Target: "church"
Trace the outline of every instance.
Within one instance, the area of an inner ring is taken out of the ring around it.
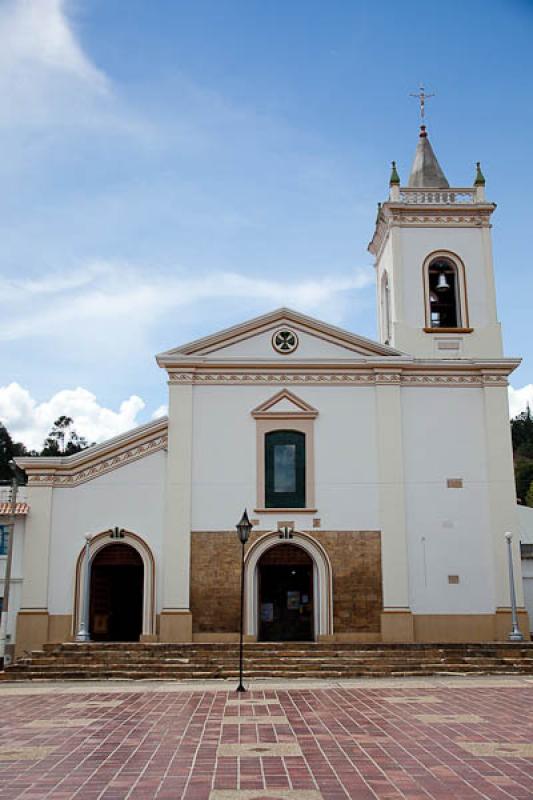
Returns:
[[[168,388],[168,415],[70,457],[16,459],[28,476],[26,512],[14,545],[13,568],[21,574],[12,601],[17,654],[51,642],[73,641],[86,619],[92,641],[233,642],[239,638],[241,547],[235,527],[246,507],[253,526],[244,557],[244,631],[247,641],[456,642],[505,640],[511,628],[510,591],[505,532],[519,532],[507,398],[507,381],[520,359],[504,357],[497,311],[491,241],[491,218],[496,206],[485,197],[485,180],[478,163],[472,186],[451,188],[422,125],[408,182],[403,186],[393,162],[388,198],[380,204],[369,248],[375,262],[379,342],[283,308],[156,355]],[[530,637],[522,590],[519,542],[514,536],[513,553],[520,628]]]

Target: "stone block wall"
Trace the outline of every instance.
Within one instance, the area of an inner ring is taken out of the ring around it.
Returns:
[[[319,542],[328,554],[332,566],[334,625],[334,633],[379,633],[382,602],[381,549],[380,533],[376,531],[313,531],[305,532]],[[210,531],[206,532],[193,532],[191,538],[191,607],[193,622],[193,633],[235,633],[239,628],[240,594],[240,545],[235,531]],[[267,531],[253,531],[248,547]]]
[[[316,539],[321,543],[330,558],[333,574],[333,595],[334,633],[379,633],[382,608],[381,534],[376,531],[347,531],[335,532],[325,531],[316,535]]]

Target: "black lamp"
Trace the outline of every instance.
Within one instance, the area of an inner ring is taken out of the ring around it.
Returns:
[[[246,508],[239,522],[236,527],[241,544],[244,545],[247,543],[252,527],[253,527],[249,520]]]
[[[245,546],[249,538],[253,526],[251,524],[247,514],[247,510],[245,509],[241,518],[236,527],[242,547],[241,552],[241,583],[240,606],[240,639],[239,662],[239,684],[237,688],[238,693],[246,691],[243,682],[243,652],[244,637],[243,618],[244,596],[244,566]]]

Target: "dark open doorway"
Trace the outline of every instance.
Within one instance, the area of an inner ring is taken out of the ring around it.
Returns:
[[[258,565],[259,595],[259,640],[264,641],[308,641],[314,639],[313,608],[313,562],[310,556],[301,548],[292,544],[279,544],[268,550],[260,559]]]
[[[144,569],[141,556],[134,548],[126,544],[110,544],[99,551],[93,560],[91,567],[90,620],[90,631],[91,639],[97,641],[138,641],[142,632],[143,585]]]

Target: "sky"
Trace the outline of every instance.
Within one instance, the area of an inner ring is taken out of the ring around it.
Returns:
[[[166,378],[154,361],[154,354],[284,305],[376,339],[376,316],[373,260],[366,248],[373,231],[377,202],[386,199],[392,158],[406,182],[418,136],[418,108],[410,94],[422,83],[437,96],[428,102],[428,127],[433,146],[452,186],[472,185],[475,161],[480,160],[487,180],[487,197],[497,203],[493,231],[499,313],[507,355],[523,356],[523,364],[512,377],[511,410],[516,413],[533,399],[533,340],[530,334],[533,278],[530,252],[533,106],[533,0],[451,0],[440,4],[407,0],[290,0],[0,0],[0,418],[17,439],[38,448],[57,415],[69,414],[89,441],[101,441],[165,413]]]

